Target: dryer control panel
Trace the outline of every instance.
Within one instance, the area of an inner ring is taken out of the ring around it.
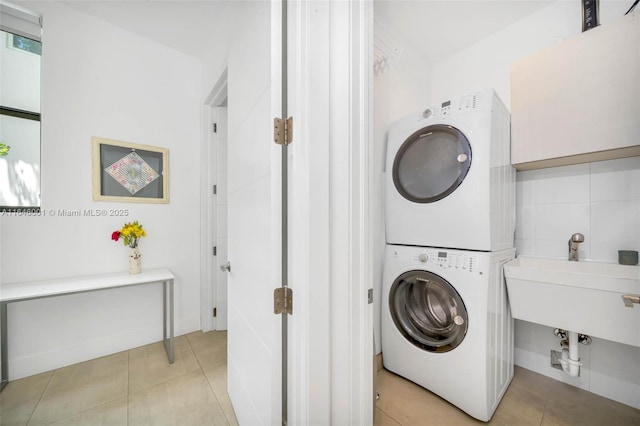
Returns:
[[[433,249],[421,249],[416,251],[412,259],[412,263],[419,265],[423,265],[436,266],[443,269],[450,269],[462,271],[466,271],[472,273],[479,273],[479,268],[478,257],[475,255],[459,252],[454,253],[449,251]]]
[[[482,110],[491,110],[493,98],[492,95],[493,91],[485,89],[471,94],[456,98],[451,98],[424,110],[419,118],[426,119],[439,116],[445,117],[451,115],[463,112],[477,111]]]

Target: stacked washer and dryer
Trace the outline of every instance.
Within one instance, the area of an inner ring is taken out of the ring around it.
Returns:
[[[381,319],[383,361],[385,368],[414,382],[442,397],[479,420],[489,421],[513,376],[513,321],[509,309],[502,266],[515,257],[514,239],[515,223],[515,171],[510,164],[510,120],[508,111],[492,89],[487,89],[443,102],[439,105],[406,117],[392,124],[389,131],[385,178],[385,204],[386,246],[382,288]]]

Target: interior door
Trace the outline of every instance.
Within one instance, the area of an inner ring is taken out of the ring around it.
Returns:
[[[228,173],[227,154],[227,108],[225,99],[224,104],[215,108],[216,135],[215,150],[215,165],[216,171],[215,180],[216,184],[215,211],[215,236],[216,258],[214,274],[216,274],[215,285],[215,329],[219,331],[227,330],[227,275],[226,270],[221,269],[219,265],[224,265],[228,262],[227,247],[227,177]]]
[[[228,56],[228,181],[227,188],[228,234],[228,391],[240,425],[274,425],[282,423],[283,402],[282,393],[282,360],[281,317],[273,313],[273,290],[281,285],[281,179],[280,160],[281,148],[273,142],[273,117],[281,113],[281,58],[280,2],[251,1],[242,3],[242,11]]]

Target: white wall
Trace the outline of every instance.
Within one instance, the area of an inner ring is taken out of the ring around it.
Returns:
[[[383,73],[374,77],[374,124],[372,157],[375,181],[374,187],[378,189],[372,198],[372,221],[374,233],[378,237],[373,242],[374,259],[373,263],[374,313],[374,326],[375,348],[376,354],[381,353],[380,316],[380,304],[381,300],[384,251],[386,241],[384,223],[384,170],[386,155],[387,132],[390,124],[394,121],[406,115],[428,107],[431,93],[430,87],[426,84],[430,79],[431,67],[418,51],[411,44],[407,44],[399,57],[389,63],[387,70]],[[377,16],[376,19],[383,21],[384,16]]]
[[[128,249],[110,240],[110,235],[126,221],[139,220],[148,233],[139,245],[143,256],[143,268],[168,267],[176,276],[175,314],[177,335],[199,329],[199,205],[200,162],[201,65],[197,60],[58,3],[25,2],[25,7],[43,14],[42,103],[42,217],[4,217],[2,223],[1,282],[15,282],[128,270]],[[159,340],[162,335],[160,285],[147,286],[11,304],[9,308],[10,377],[14,379]],[[170,166],[170,203],[158,205],[92,202],[91,136],[96,136],[169,148]],[[57,214],[60,209],[126,209],[127,217],[65,217]]]
[[[640,157],[619,160],[517,173],[517,220],[516,243],[518,254],[563,258],[566,254],[568,237],[575,232],[584,233],[586,240],[579,253],[582,258],[598,261],[617,262],[617,249],[629,249],[640,250],[640,193],[636,184],[640,179]],[[434,65],[432,73],[431,88],[434,101],[461,94],[483,87],[494,87],[505,103],[510,104],[510,65],[513,61],[566,38],[580,33],[580,3],[560,1]],[[516,364],[554,378],[635,407],[640,407],[640,372],[637,367],[640,356],[640,349],[596,338],[590,347],[581,347],[581,356],[583,360],[582,375],[579,379],[570,379],[549,366],[550,349],[558,350],[559,345],[550,328],[516,320]],[[602,25],[622,16],[629,6],[629,2],[601,1],[600,8]]]

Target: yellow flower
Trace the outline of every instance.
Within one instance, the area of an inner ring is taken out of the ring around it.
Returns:
[[[128,245],[129,247],[133,248],[137,247],[139,238],[146,237],[146,232],[143,228],[138,222],[139,221],[135,221],[131,223],[125,223],[120,231],[115,231],[112,235],[112,239],[116,241],[122,238],[124,245]]]

